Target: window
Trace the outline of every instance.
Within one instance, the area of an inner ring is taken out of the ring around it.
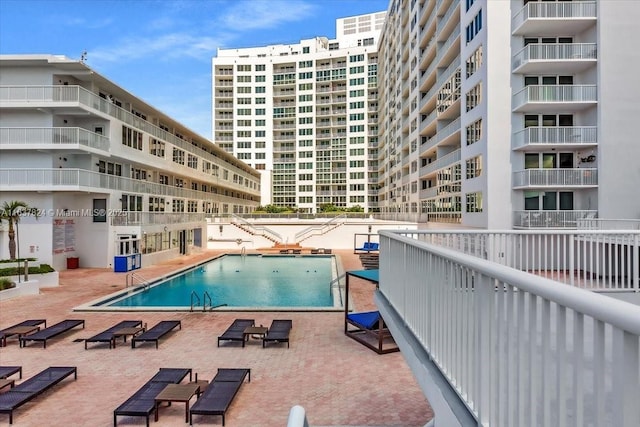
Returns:
[[[266,88],[263,86],[259,86],[255,88],[255,93],[266,93]]]
[[[238,83],[251,83],[251,76],[239,76],[235,78]]]
[[[243,130],[241,131],[237,131],[236,133],[238,138],[250,138],[252,132],[249,130]]]
[[[552,191],[546,192],[528,191],[524,193],[525,205],[525,210],[542,210],[555,210],[574,210],[574,197],[573,192],[558,192]]]
[[[237,93],[248,94],[246,93],[251,93],[251,87],[238,87],[237,89]]]
[[[107,210],[106,212],[107,203],[106,205],[107,199],[93,199],[93,223],[107,223]]]
[[[306,102],[313,101],[313,95],[311,94],[306,94],[304,95],[299,95],[299,97],[298,97],[300,102]]]
[[[466,61],[466,78],[470,77],[482,66],[483,58],[483,48],[481,44],[474,52]]]
[[[313,117],[301,117],[298,119],[298,123],[301,124],[312,124],[313,122]]]
[[[246,115],[251,115],[251,109],[243,108],[241,109],[237,109],[237,115],[241,116]]]
[[[192,154],[188,154],[187,157],[187,166],[193,169],[198,169],[198,157]]]
[[[483,212],[482,199],[482,192],[475,192],[473,193],[469,193],[465,195],[466,201],[466,212],[471,213]]]
[[[143,211],[142,204],[142,196],[138,195],[132,195],[122,194],[121,199],[121,207],[123,211]]]
[[[313,135],[313,129],[299,129],[298,131],[298,135],[303,136]]]
[[[299,79],[312,79],[313,77],[313,72],[300,72],[299,75]]]
[[[351,55],[349,58],[349,62],[359,62],[364,61],[364,54],[360,54],[358,55]]]
[[[237,100],[237,104],[242,105],[249,105],[252,103],[252,99],[250,98],[244,97],[242,98],[238,98]]]
[[[478,119],[466,127],[466,145],[470,145],[476,142],[481,139],[482,135],[482,119]]]
[[[250,149],[252,144],[251,141],[238,141],[236,145],[238,149],[246,148],[244,149],[248,148]]]
[[[307,60],[309,61],[299,61],[298,65],[300,69],[301,68],[308,68],[313,66],[313,61]]]
[[[365,83],[365,79],[363,78],[355,78],[349,80],[349,85],[351,86],[362,85]]]
[[[365,120],[364,113],[357,113],[355,114],[350,114],[349,119],[349,120],[353,121],[360,120]]]
[[[359,90],[353,90],[349,92],[349,96],[352,97],[360,97],[365,95],[364,90],[365,89],[361,89]]]
[[[255,120],[255,126],[260,127],[266,126],[264,125],[266,124],[265,120]]]
[[[349,71],[351,75],[352,74],[355,74],[364,73],[365,69],[364,70],[364,66],[359,66],[355,67],[350,67]]]
[[[302,91],[305,90],[313,90],[313,84],[311,83],[303,83],[298,85],[298,89]]]
[[[349,127],[349,131],[352,132],[363,132],[364,130],[364,125],[353,125]]]
[[[482,9],[478,13],[466,28],[466,42],[467,44],[473,40],[473,39],[479,32],[482,28]]]
[[[122,144],[127,146],[138,150],[142,150],[142,132],[132,129],[126,126],[122,126]]]
[[[183,150],[174,147],[173,150],[173,162],[179,164],[184,165],[185,159],[184,157],[185,153]]]
[[[257,64],[255,67],[255,71],[265,71],[265,64]]]
[[[152,212],[164,212],[165,208],[165,199],[160,197],[149,197],[149,211]]]
[[[364,108],[365,107],[365,103],[363,101],[359,101],[357,102],[353,102],[349,103],[349,108],[354,109]]]
[[[172,202],[172,211],[175,212],[184,212],[184,200],[174,199]]]
[[[313,106],[300,106],[298,109],[299,112],[302,113],[306,113],[313,112]]]
[[[169,185],[169,177],[166,175],[161,175],[163,174],[159,175],[159,183],[163,185]]]
[[[256,131],[255,132],[255,137],[264,137],[266,136],[266,132],[263,130],[258,130]]]
[[[248,160],[252,158],[251,153],[238,153],[237,155],[238,159],[244,160]]]
[[[237,71],[250,72],[251,70],[251,65],[237,65]]]
[[[266,82],[266,76],[262,75],[257,75],[255,79],[255,82],[259,83],[262,82]]]
[[[165,143],[154,138],[150,138],[149,149],[151,154],[158,157],[162,157],[162,159],[165,155]]]
[[[467,159],[465,163],[466,165],[466,179],[470,179],[475,178],[481,176],[482,170],[482,156],[477,156],[470,159]]]
[[[256,109],[255,112],[256,115],[265,115],[265,109]]]
[[[310,53],[310,48],[308,47],[303,47],[303,53]]]
[[[466,110],[467,112],[471,110],[477,106],[481,101],[482,87],[481,83],[479,83],[471,89],[466,95]]]

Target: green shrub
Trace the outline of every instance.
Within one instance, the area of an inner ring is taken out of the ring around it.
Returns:
[[[13,267],[0,269],[0,277],[7,276],[11,276],[20,274],[20,275],[24,274],[24,267],[21,266],[20,268]],[[43,274],[55,271],[50,265],[42,264],[38,267],[29,267],[28,271],[30,275],[31,274]]]
[[[12,260],[8,259],[4,259],[0,260],[0,263],[6,263],[21,262],[25,260],[29,261],[30,262],[36,261],[36,258],[17,258],[19,259]]]
[[[8,289],[15,288],[16,285],[11,280],[6,278],[2,278],[1,280],[0,278],[0,291],[3,290]]]

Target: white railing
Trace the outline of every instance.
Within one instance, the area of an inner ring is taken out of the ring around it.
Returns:
[[[565,186],[598,186],[598,176],[596,168],[561,168],[553,169],[537,168],[535,169],[527,169],[513,172],[513,188],[528,187]]]
[[[595,43],[533,43],[527,45],[514,55],[512,62],[513,71],[523,64],[530,61],[561,61],[568,60],[572,61],[583,60],[593,60],[597,59],[597,49]]]
[[[6,169],[0,169],[0,188],[7,190],[14,188],[27,189],[31,191],[66,191],[70,190],[95,191],[113,190],[126,192],[150,194],[157,196],[166,196],[233,204],[248,204],[247,200],[230,197],[219,194],[199,191],[111,175],[80,169],[65,168],[37,169]]]
[[[580,228],[580,221],[587,218],[594,218],[597,214],[596,210],[531,210],[519,210],[514,212],[513,221],[513,227],[526,228],[571,228],[573,229]]]
[[[498,263],[505,266],[549,278],[562,283],[594,290],[619,291],[640,291],[640,277],[637,273],[640,259],[637,255],[640,248],[640,233],[637,229],[620,231],[610,230],[604,231],[582,230],[543,230],[527,231],[523,230],[491,231],[468,231],[408,232],[404,234],[418,240]]]
[[[390,325],[405,330],[413,336],[477,420],[478,426],[595,426],[634,427],[640,425],[640,413],[637,398],[640,393],[640,307],[578,288],[562,285],[553,281],[391,231],[381,231],[380,277],[378,302],[396,313],[402,323]],[[429,389],[438,385],[425,383],[423,388]],[[626,238],[635,238],[637,252],[638,234]]]
[[[262,225],[252,223],[241,217],[237,215],[233,214],[230,217],[230,223],[233,224],[242,229],[253,234],[262,236],[276,243],[281,243],[283,240],[282,236],[278,233],[274,231],[269,228]]]
[[[212,148],[210,153],[186,140],[180,138],[122,108],[82,87],[73,85],[66,86],[0,86],[0,102],[24,103],[29,106],[35,107],[39,105],[48,106],[50,102],[57,106],[61,103],[76,104],[91,108],[111,116],[127,124],[169,143],[221,166],[228,168],[233,171],[240,171],[245,172],[249,171],[249,167],[221,149]],[[248,187],[237,186],[238,188],[248,192]]]
[[[565,127],[554,127],[530,127],[517,131],[513,135],[513,148],[517,148],[532,144],[544,144],[548,145],[559,144],[569,144],[592,145],[597,144],[597,126]]]
[[[577,223],[578,229],[597,230],[640,230],[640,219],[609,219],[597,218],[593,215],[589,217],[579,219]]]
[[[142,212],[118,211],[116,215],[110,215],[111,225],[118,226],[152,225],[173,224],[182,224],[192,222],[204,222],[206,214],[202,213],[167,212]]]
[[[15,128],[4,127],[0,129],[0,148],[5,145],[50,145],[62,148],[63,145],[81,145],[104,151],[109,151],[109,138],[82,128],[72,127]]]
[[[344,224],[347,217],[345,214],[342,214],[337,216],[322,224],[317,225],[313,225],[302,230],[296,233],[294,237],[295,240],[294,243],[299,243],[304,240],[315,235],[321,235],[326,233]],[[336,195],[335,193],[331,193],[327,195]]]
[[[526,3],[523,8],[512,18],[513,28],[517,28],[529,19],[546,19],[591,18],[596,19],[597,6],[595,1],[575,1],[541,2],[534,1]]]
[[[420,176],[423,176],[445,167],[452,166],[456,163],[460,161],[461,157],[461,150],[459,149],[440,157],[433,162],[425,166],[420,168],[419,172]]]
[[[593,103],[597,102],[597,85],[530,85],[525,87],[513,96],[513,104],[514,108],[520,107],[524,104],[533,102],[538,103],[572,103],[576,102],[583,103]]]

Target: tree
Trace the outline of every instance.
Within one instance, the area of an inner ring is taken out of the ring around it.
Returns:
[[[3,220],[8,222],[9,227],[8,231],[9,243],[9,252],[11,261],[16,259],[16,233],[18,224],[22,215],[33,214],[37,219],[37,210],[29,206],[26,202],[14,200],[15,201],[6,201],[4,202],[0,211],[0,221]]]

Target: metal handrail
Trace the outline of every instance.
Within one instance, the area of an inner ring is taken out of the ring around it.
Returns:
[[[208,305],[210,309],[213,308],[212,303],[212,299],[210,295],[207,291],[204,291],[203,296],[203,312],[206,311],[207,303],[208,300]]]
[[[126,274],[126,288],[132,287],[135,285],[134,280],[137,278],[144,289],[148,289],[150,286],[150,282],[146,279],[140,275],[133,272]]]
[[[295,234],[295,242],[299,243],[300,242],[311,236],[309,235],[313,232],[319,231],[321,235],[332,229],[344,224],[344,220],[347,218],[346,214],[341,214],[320,225],[313,225]],[[338,223],[339,219],[341,221]]]
[[[194,304],[194,299],[195,299],[197,303],[196,306],[200,305],[201,300],[197,293],[194,291],[192,291],[190,296],[191,302],[191,306],[190,311],[193,312]],[[204,305],[203,307],[203,312],[204,310]]]
[[[340,298],[340,304],[342,305],[344,304],[342,296],[342,294],[340,291],[341,287],[340,282],[340,280],[346,277],[346,273],[343,273],[343,274],[334,279],[329,283],[329,287],[330,293],[331,295],[334,288],[334,284],[338,283],[337,284],[338,293]]]
[[[232,214],[230,223],[240,226],[239,228],[246,227],[253,231],[257,234],[271,239],[276,243],[281,243],[283,240],[282,236],[278,233],[266,227],[253,224],[238,215]]]

